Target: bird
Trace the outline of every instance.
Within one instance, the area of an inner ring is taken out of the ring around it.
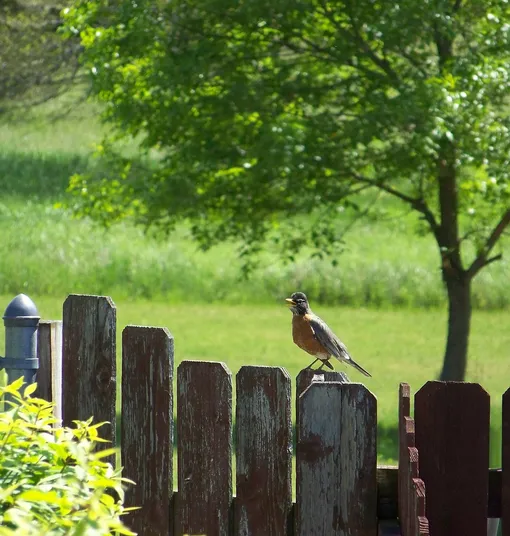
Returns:
[[[306,296],[303,292],[295,292],[286,301],[293,314],[292,323],[293,342],[300,348],[316,358],[307,368],[311,368],[319,359],[322,363],[318,370],[321,370],[325,365],[332,369],[334,368],[329,361],[330,357],[334,357],[341,362],[348,363],[367,377],[371,377],[371,374],[354,361],[348,352],[346,347],[323,320],[318,316],[312,312]]]

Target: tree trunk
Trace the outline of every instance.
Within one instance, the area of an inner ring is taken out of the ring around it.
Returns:
[[[464,380],[466,369],[471,313],[471,278],[464,272],[454,274],[450,273],[443,273],[448,295],[448,301],[449,305],[448,314],[448,327],[447,340],[443,366],[440,377],[441,381],[460,381]]]
[[[441,256],[443,279],[447,289],[449,306],[447,342],[440,379],[444,381],[461,381],[465,377],[471,314],[471,301],[470,290],[471,276],[463,269],[460,249],[461,243],[459,235],[456,148],[453,139],[445,137],[441,140],[437,163],[438,195],[440,218],[440,223],[437,229],[433,229]],[[440,71],[444,74],[453,58],[453,37],[436,25],[434,29]],[[456,3],[453,12],[460,6]]]

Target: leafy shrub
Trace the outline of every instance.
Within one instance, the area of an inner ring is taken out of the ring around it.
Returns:
[[[120,516],[128,510],[123,507],[123,485],[126,481],[104,458],[114,453],[114,449],[96,451],[95,446],[102,441],[98,434],[98,428],[105,423],[92,424],[92,419],[85,422],[75,421],[75,428],[55,427],[56,420],[53,415],[53,404],[31,396],[36,386],[30,385],[22,392],[23,383],[21,379],[0,389],[0,396],[5,398],[6,411],[0,413],[0,536],[66,535],[71,536],[95,536],[116,533],[126,535],[134,534],[121,523]]]

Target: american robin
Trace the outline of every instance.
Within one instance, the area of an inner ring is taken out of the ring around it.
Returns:
[[[323,362],[319,370],[325,365],[332,369],[333,367],[328,360],[332,356],[343,362],[350,364],[367,377],[372,377],[369,373],[354,361],[348,352],[346,347],[338,338],[323,320],[312,312],[305,294],[301,292],[295,292],[286,300],[293,314],[292,327],[293,341],[298,347],[317,358],[306,368],[309,368],[319,360]]]

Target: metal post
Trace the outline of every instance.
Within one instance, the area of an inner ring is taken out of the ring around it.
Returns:
[[[39,363],[37,356],[37,331],[40,318],[36,305],[29,297],[23,294],[19,294],[8,305],[3,316],[5,329],[5,357],[0,358],[0,369],[6,369],[8,382],[9,384],[23,376],[25,384],[34,384]]]

